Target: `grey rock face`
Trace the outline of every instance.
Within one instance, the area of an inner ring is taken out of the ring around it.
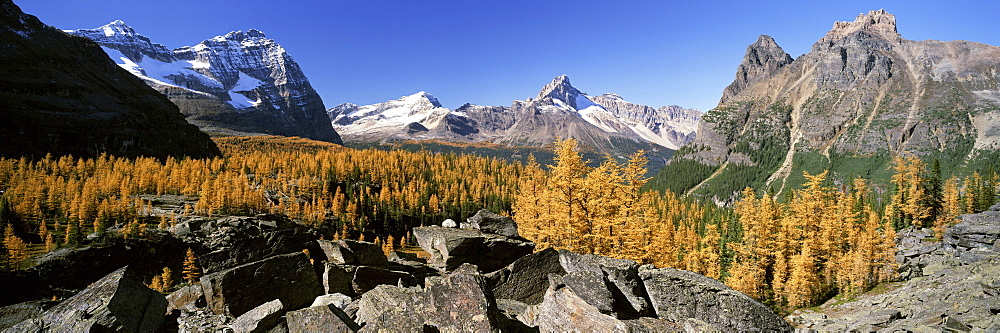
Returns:
[[[560,253],[556,249],[549,248],[533,253],[518,259],[506,267],[486,275],[487,279],[492,287],[493,293],[498,299],[507,299],[514,300],[531,305],[541,303],[543,297],[549,286],[548,278],[549,274],[564,275],[566,271],[559,261]]]
[[[198,254],[198,263],[205,273],[211,273],[282,254],[301,252],[304,249],[320,252],[314,241],[318,237],[314,232],[296,224],[284,217],[263,214],[253,217],[231,216],[218,219],[200,218],[186,222],[189,229],[193,226],[200,226],[197,231],[181,236],[186,242],[197,243],[205,246],[208,253]]]
[[[39,316],[57,303],[55,301],[31,301],[14,304],[2,307],[0,307],[0,331],[4,331],[9,328],[25,320],[28,320]]]
[[[337,293],[332,293],[334,294],[329,294],[317,296],[316,298],[310,306],[311,307],[321,306],[326,305],[331,305],[336,307],[342,309],[346,308],[352,301],[351,297],[343,294]]]
[[[267,332],[278,324],[282,315],[284,314],[285,310],[280,300],[276,299],[275,300],[265,303],[237,317],[230,325],[235,332],[240,333],[260,333]]]
[[[214,97],[219,103],[206,108],[192,103],[177,103],[185,108],[180,110],[191,119],[242,131],[254,131],[278,135],[297,136],[337,143],[341,142],[339,136],[330,125],[321,99],[312,87],[299,66],[281,46],[257,30],[237,31],[205,40],[194,46],[168,50],[162,45],[153,43],[119,20],[98,28],[68,31],[75,35],[90,38],[105,48],[114,60],[165,94],[177,88]],[[158,67],[175,68],[164,72]],[[130,63],[118,58],[118,54],[128,59]]]
[[[498,312],[495,301],[490,297],[489,288],[474,266],[464,265],[444,277],[428,277],[425,288],[404,288],[381,285],[362,296],[357,317],[358,323],[365,323],[364,331],[419,331],[430,329],[441,331],[474,332],[496,331],[498,327]]]
[[[467,224],[463,224],[461,228],[469,228],[481,230],[485,233],[495,234],[515,238],[519,237],[517,224],[512,218],[495,214],[483,208],[473,216],[469,218]]]
[[[359,331],[360,327],[338,307],[330,305],[321,305],[290,312],[286,315],[287,319],[288,333],[335,332],[340,332],[351,333]]]
[[[934,152],[957,149],[994,150],[1000,147],[1000,138],[994,128],[998,114],[996,108],[1000,103],[999,71],[1000,47],[964,41],[904,40],[896,30],[895,16],[879,9],[860,15],[852,22],[839,22],[805,54],[790,62],[770,39],[764,38],[751,46],[734,82],[726,92],[718,107],[706,113],[699,125],[698,137],[691,143],[696,149],[673,157],[672,161],[688,159],[712,166],[753,164],[746,154],[749,149],[758,149],[762,141],[770,141],[771,155],[783,157],[781,163],[767,168],[757,180],[780,188],[788,177],[801,174],[801,158],[836,153],[846,157],[885,156],[908,152],[923,156]],[[710,180],[694,193],[703,194],[702,189],[717,186],[715,180]],[[717,175],[724,180],[730,172],[724,169]],[[844,171],[835,165],[829,165],[833,172]],[[974,156],[974,151],[961,151],[962,155]],[[872,164],[872,170],[884,167]]]
[[[644,281],[640,277],[637,263],[630,260],[609,258],[590,254],[579,254],[560,249],[560,262],[568,273],[581,272],[587,272],[604,277],[607,281],[606,286],[614,296],[612,300],[615,304],[614,313],[617,318],[633,318],[641,316],[653,316],[654,312],[653,306],[650,302],[650,297],[643,286]]]
[[[5,332],[34,332],[47,331],[60,332],[109,331],[154,332],[164,323],[167,303],[163,295],[148,288],[128,273],[126,266],[99,280],[81,292],[46,311],[40,316],[23,322],[10,328]]]
[[[176,309],[188,311],[193,311],[198,308],[206,306],[204,293],[200,284],[195,283],[185,286],[177,290],[166,296],[168,304],[166,311],[169,313]]]
[[[259,261],[203,276],[201,281],[205,294],[208,307],[217,314],[227,314],[238,316],[262,304],[278,298],[286,308],[295,309],[310,305],[316,296],[323,294],[322,288],[307,256],[302,253],[275,256]]]
[[[546,290],[542,303],[527,308],[520,318],[527,326],[538,327],[541,332],[626,332],[627,328],[624,323],[615,318],[603,313],[596,307],[586,301],[564,283],[560,277],[555,275],[550,275],[551,286]]]
[[[382,266],[389,263],[388,259],[380,247],[374,243],[351,240],[344,240],[332,241],[318,240],[317,243],[326,255],[326,260],[331,263],[336,264],[361,265],[374,266]]]
[[[335,293],[339,293],[351,296],[356,294],[353,289],[352,282],[357,266],[347,265],[339,265],[328,262],[324,264],[324,271],[322,275],[322,282],[324,290],[327,294]]]
[[[692,318],[708,323],[723,331],[744,332],[792,332],[792,327],[764,305],[746,295],[731,289],[718,281],[692,272],[666,268],[659,269],[642,269],[639,273],[659,318],[669,320],[676,323],[684,323],[687,319]]]
[[[763,78],[769,77],[775,73],[781,68],[793,61],[792,57],[779,46],[771,36],[765,35],[761,35],[756,42],[748,46],[742,62],[737,69],[736,77],[734,81],[724,89],[721,101],[724,102],[736,95],[752,83]]]
[[[449,271],[457,268],[464,263],[470,263],[476,265],[484,272],[490,272],[504,267],[519,258],[531,253],[534,249],[535,244],[525,240],[484,233],[478,230],[430,226],[413,228],[413,234],[421,248],[428,252],[431,256],[429,264]]]

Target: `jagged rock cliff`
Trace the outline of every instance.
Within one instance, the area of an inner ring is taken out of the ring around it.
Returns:
[[[836,177],[847,177],[846,161],[857,158],[888,160],[890,156],[904,152],[936,157],[957,165],[976,155],[976,151],[996,149],[1000,137],[995,119],[1000,116],[1000,47],[965,41],[910,41],[897,33],[895,16],[882,10],[859,15],[853,22],[837,22],[830,31],[813,45],[810,52],[793,60],[766,35],[750,46],[733,83],[725,90],[720,106],[705,114],[699,126],[698,138],[692,142],[690,151],[683,151],[676,157],[722,168],[715,176],[725,175],[728,169],[754,169],[764,178],[751,180],[782,189],[790,175],[801,175],[800,165],[807,163],[826,163]],[[882,169],[886,163],[869,163]],[[868,174],[872,169],[854,171]],[[700,188],[712,187],[710,181]]]
[[[300,68],[283,47],[257,30],[237,31],[205,40],[196,45],[169,50],[163,45],[154,43],[119,20],[98,28],[67,31],[72,34],[89,38],[100,44],[113,60],[170,98],[192,122],[213,133],[252,132],[305,137],[329,142],[340,143],[339,135],[333,130],[324,114],[325,107]]]
[[[0,40],[4,41],[0,51],[0,142],[0,156],[14,157],[26,155],[40,157],[48,153],[78,157],[93,157],[103,153],[119,156],[182,156],[205,157],[219,155],[219,150],[207,135],[188,123],[169,100],[109,60],[100,47],[89,40],[71,36],[44,24],[35,17],[24,13],[9,0],[0,1]]]

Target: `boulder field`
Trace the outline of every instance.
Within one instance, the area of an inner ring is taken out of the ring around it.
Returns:
[[[0,307],[0,332],[66,331],[295,332],[472,332],[552,332],[561,331],[654,332],[710,331],[791,332],[793,327],[761,303],[710,278],[686,271],[640,265],[633,261],[552,249],[535,250],[535,244],[518,235],[515,221],[481,210],[458,228],[435,226],[413,228],[413,236],[431,258],[425,260],[408,253],[392,252],[387,256],[377,244],[351,240],[322,240],[314,231],[279,216],[261,215],[252,217],[188,218],[143,247],[136,244],[74,250],[39,258],[30,274],[48,277],[38,283],[54,290],[61,286],[90,285],[59,303],[32,301]],[[142,257],[156,254],[177,255],[188,246],[195,250],[205,273],[197,282],[182,285],[167,296],[151,290],[144,283],[152,267],[162,266],[162,262]],[[80,261],[115,249],[148,252],[108,258],[96,265]],[[82,282],[96,274],[105,274],[100,278]],[[72,274],[51,278],[59,271]]]

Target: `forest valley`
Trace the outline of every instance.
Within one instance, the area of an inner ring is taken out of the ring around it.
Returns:
[[[746,188],[733,207],[720,207],[666,191],[644,191],[646,162],[639,153],[623,164],[610,159],[597,166],[588,166],[573,138],[556,143],[555,165],[543,167],[531,159],[525,164],[469,155],[418,153],[370,149],[358,150],[295,137],[216,137],[224,157],[209,159],[172,159],[99,157],[91,160],[48,156],[38,159],[0,159],[0,224],[3,229],[3,266],[10,271],[27,268],[30,257],[61,248],[97,244],[107,238],[143,238],[156,229],[166,229],[185,216],[284,214],[319,231],[325,239],[354,239],[375,241],[390,249],[415,242],[410,234],[413,227],[437,224],[446,219],[461,221],[483,208],[516,218],[522,236],[537,243],[539,250],[552,247],[692,271],[714,278],[781,311],[815,305],[838,294],[858,294],[895,278],[896,231],[910,226],[933,228],[938,236],[963,213],[985,210],[994,201],[999,176],[991,171],[943,180],[938,163],[907,154],[895,158],[889,192],[876,195],[864,179],[830,180],[827,172],[804,176],[807,180],[799,189],[778,194]],[[197,278],[194,254],[189,252],[183,267],[168,267],[150,284],[162,291],[170,290],[176,280]],[[150,196],[175,195],[189,200],[176,210],[154,209]]]

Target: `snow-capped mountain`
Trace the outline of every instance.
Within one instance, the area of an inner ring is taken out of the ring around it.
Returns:
[[[422,92],[384,103],[362,106],[343,104],[327,111],[334,126],[349,141],[380,141],[398,139],[451,139],[465,141],[491,141],[520,144],[543,145],[560,138],[573,137],[596,146],[604,146],[613,138],[639,142],[648,142],[674,150],[693,140],[700,112],[675,106],[655,108],[627,102],[614,93],[591,97],[572,86],[567,76],[561,75],[543,87],[536,97],[514,101],[510,107],[466,104],[455,110],[444,109],[432,95]]]
[[[297,64],[281,45],[268,38],[259,30],[237,31],[205,40],[194,46],[186,46],[171,50],[139,34],[132,28],[118,20],[96,29],[66,30],[67,33],[88,38],[98,43],[117,64],[143,79],[151,86],[170,97],[193,122],[204,128],[221,127],[231,131],[255,132],[306,137],[323,141],[340,142],[339,135],[333,130],[324,114],[324,104]]]
[[[111,62],[98,46],[82,38],[69,36],[24,12],[10,0],[1,0],[0,5],[0,66],[0,157],[7,158],[53,156],[95,157],[104,154],[122,157],[139,156],[182,158],[186,156],[197,158],[219,156],[219,149],[209,137],[187,122],[174,104],[134,76]]]
[[[633,131],[645,140],[673,149],[678,149],[695,139],[698,121],[701,117],[701,112],[695,109],[688,109],[675,105],[666,106],[655,109],[649,106],[630,103],[617,94],[609,93],[588,98],[599,104],[606,110],[626,125]]]
[[[358,139],[371,139],[378,140],[386,138],[404,138],[428,132],[430,128],[437,128],[447,116],[459,116],[447,108],[442,107],[435,97],[422,91],[412,95],[404,96],[399,99],[377,104],[361,106],[348,103],[341,104],[327,111],[329,116],[338,132],[347,137]]]

